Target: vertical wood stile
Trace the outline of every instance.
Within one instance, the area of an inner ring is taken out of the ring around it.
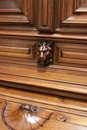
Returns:
[[[35,1],[37,2],[37,28],[39,31],[43,31],[46,32],[44,31],[53,32],[55,28],[55,19],[54,21],[55,17],[55,14],[54,16],[55,9],[56,11],[54,4],[55,6],[55,0],[39,0]]]
[[[43,3],[42,8],[42,15],[43,13],[42,18],[42,24],[43,26],[47,26],[48,22],[47,18],[48,16],[48,0],[43,0],[42,3]]]

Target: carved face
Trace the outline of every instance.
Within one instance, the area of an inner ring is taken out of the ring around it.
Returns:
[[[39,63],[42,65],[48,65],[50,61],[50,58],[52,58],[52,47],[51,49],[50,44],[48,44],[45,42],[41,43],[39,45],[39,57],[38,55]]]

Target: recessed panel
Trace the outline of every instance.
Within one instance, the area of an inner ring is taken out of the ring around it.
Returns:
[[[66,44],[62,43],[56,43],[54,47],[55,51],[54,56],[54,62],[55,64],[59,64],[64,65],[65,64],[67,66],[78,66],[79,67],[83,65],[83,66],[87,65],[87,45],[78,44],[74,44],[64,43]]]
[[[31,62],[37,62],[37,43],[34,41],[22,40],[12,39],[8,39],[4,40],[0,39],[0,61],[5,62],[16,63],[20,63],[21,65],[21,63],[25,64]]]

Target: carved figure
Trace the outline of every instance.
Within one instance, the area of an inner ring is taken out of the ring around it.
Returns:
[[[41,65],[46,66],[52,64],[52,43],[45,42],[41,42],[39,43],[38,56],[38,61],[40,64]]]

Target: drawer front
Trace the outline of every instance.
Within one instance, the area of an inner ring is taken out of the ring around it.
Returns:
[[[7,39],[5,40],[0,40],[0,61],[10,62],[14,63],[12,62],[18,62],[16,63],[21,62],[19,63],[24,62],[22,63],[31,62],[37,62],[37,43],[35,41],[23,40],[9,39],[9,40]]]
[[[28,93],[20,91],[11,90],[8,90],[8,92],[4,94],[9,94],[9,91],[10,91],[10,95],[9,97],[5,95],[3,96],[0,95],[0,98],[2,98],[5,100],[0,99],[0,124],[1,130],[38,130],[36,129],[45,130],[87,130],[87,116],[86,109],[87,111],[86,105],[87,107],[86,103],[78,102],[72,102],[75,104],[71,105],[72,101],[67,102],[69,103],[64,103],[66,102],[64,98],[63,99],[58,97],[54,98],[55,97],[49,97],[49,100],[47,95],[42,95],[34,93]],[[16,91],[19,94],[17,95],[16,93],[16,96],[15,94]],[[6,99],[6,98],[10,100],[8,102]],[[18,98],[15,98],[14,96],[14,94],[16,97]],[[3,91],[6,91],[6,90],[3,89]],[[24,100],[23,98],[24,95]],[[54,104],[56,105],[53,105]]]
[[[87,63],[87,45],[77,44],[62,43],[56,43],[54,46],[55,53],[54,54],[54,63],[57,64],[61,64],[69,66],[67,65],[71,66],[69,65],[74,66],[85,66]]]

